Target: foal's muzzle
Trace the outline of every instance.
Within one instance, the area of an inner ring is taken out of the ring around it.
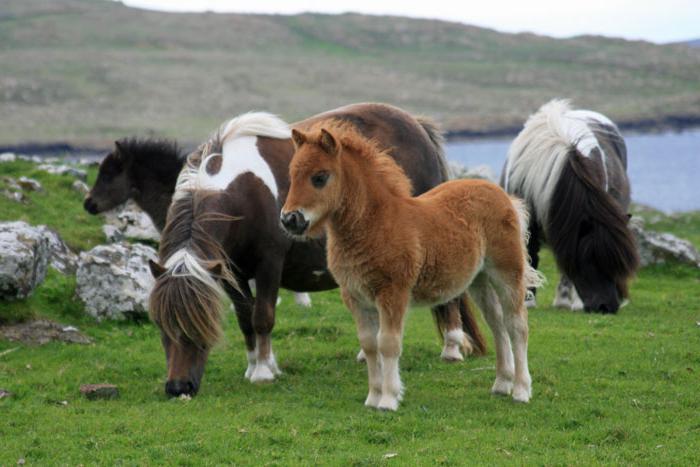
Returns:
[[[305,232],[309,225],[309,223],[304,216],[300,211],[297,210],[286,213],[282,213],[280,219],[281,223],[285,230],[291,234],[296,235],[301,235]]]

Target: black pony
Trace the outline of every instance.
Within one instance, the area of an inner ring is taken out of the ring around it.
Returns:
[[[525,199],[531,211],[530,232],[528,250],[534,267],[538,266],[538,253],[541,243],[545,241],[551,246],[562,276],[554,306],[615,314],[628,294],[628,283],[638,267],[639,261],[635,240],[628,226],[628,209],[630,202],[630,188],[627,173],[627,153],[624,141],[616,125],[606,117],[596,112],[572,109],[567,100],[554,100],[541,107],[539,111],[531,116],[511,146],[501,180],[502,186],[509,192]]]

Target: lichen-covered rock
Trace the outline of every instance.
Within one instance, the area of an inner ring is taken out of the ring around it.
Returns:
[[[125,203],[105,213],[104,216],[106,223],[103,227],[103,231],[108,241],[113,242],[117,242],[126,238],[138,240],[142,240],[158,242],[160,239],[160,235],[149,216],[142,210],[138,206],[132,199]]]
[[[77,192],[84,195],[88,193],[89,189],[88,185],[84,182],[80,180],[75,180],[72,185],[72,189]]]
[[[49,240],[41,230],[31,226],[24,222],[0,222],[0,299],[16,299],[28,297],[33,291],[44,279],[50,256]]]
[[[0,155],[0,163],[5,162],[12,162],[16,161],[17,157],[14,153],[6,152],[1,154]]]
[[[87,313],[99,320],[105,319],[122,320],[131,318],[146,317],[148,309],[148,300],[154,281],[148,266],[148,259],[157,260],[156,252],[153,248],[139,244],[116,243],[108,245],[101,245],[80,254],[79,265],[76,275],[77,281],[76,295],[83,301]]]
[[[23,190],[28,191],[42,191],[43,188],[40,182],[34,179],[29,178],[25,176],[21,176],[17,181],[17,183]]]
[[[51,174],[60,175],[68,174],[81,180],[86,182],[87,176],[87,171],[66,165],[54,165],[49,163],[45,163],[38,166],[37,168]]]
[[[645,266],[670,262],[674,262],[693,266],[700,267],[700,254],[697,250],[689,241],[681,239],[669,233],[665,233],[645,230],[643,219],[637,217],[633,217],[630,222],[630,226],[636,238],[640,254],[641,266]]]
[[[49,242],[50,256],[50,266],[62,274],[73,274],[76,272],[78,264],[78,255],[69,248],[61,238],[57,232],[45,226],[41,225],[36,228],[42,232]]]

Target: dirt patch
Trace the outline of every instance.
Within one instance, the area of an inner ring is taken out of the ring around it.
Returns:
[[[77,328],[46,320],[37,320],[13,325],[0,326],[0,338],[11,341],[19,342],[31,345],[43,345],[55,341],[80,344],[88,344],[93,341],[83,334],[79,332]]]

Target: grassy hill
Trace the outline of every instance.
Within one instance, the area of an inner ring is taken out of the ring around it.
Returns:
[[[437,118],[450,131],[468,133],[516,130],[528,114],[551,97],[572,96],[579,104],[605,112],[624,123],[652,125],[700,121],[700,50],[682,45],[664,45],[588,36],[562,40],[528,34],[505,34],[486,29],[439,21],[356,15],[300,15],[178,14],[144,11],[101,0],[3,0],[0,16],[0,116],[0,143],[67,141],[76,144],[105,144],[113,138],[134,133],[163,135],[198,142],[225,118],[253,109],[273,111],[292,121],[343,104],[359,101],[386,101]]]

